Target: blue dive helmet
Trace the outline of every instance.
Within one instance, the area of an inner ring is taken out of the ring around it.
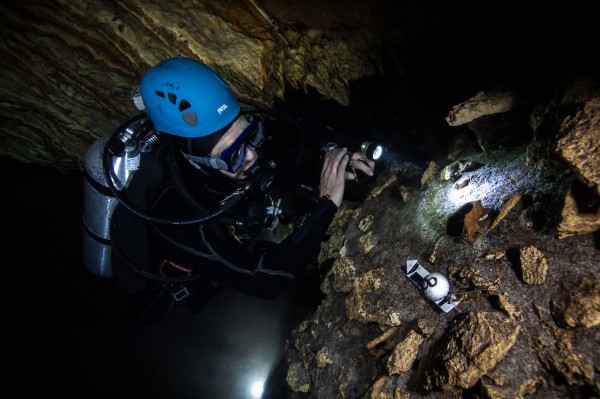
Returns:
[[[143,76],[140,83],[140,93],[147,113],[157,131],[187,138],[196,138],[209,135],[229,125],[238,115],[240,111],[240,105],[233,93],[222,79],[208,66],[200,62],[185,57],[176,57],[165,60],[148,70]]]

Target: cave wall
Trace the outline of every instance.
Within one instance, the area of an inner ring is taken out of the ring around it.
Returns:
[[[139,79],[148,68],[167,57],[185,55],[207,63],[226,79],[245,107],[271,106],[284,99],[290,90],[314,93],[367,118],[370,111],[359,107],[379,105],[380,97],[396,97],[394,104],[385,103],[389,113],[373,117],[377,120],[402,119],[415,138],[424,137],[409,124],[432,120],[442,122],[449,107],[481,90],[504,86],[522,85],[527,94],[554,88],[556,80],[564,77],[597,56],[600,48],[592,13],[588,7],[538,2],[474,5],[469,2],[403,0],[399,2],[340,0],[295,2],[291,0],[174,1],[170,2],[132,0],[104,1],[33,0],[28,3],[9,0],[0,5],[1,98],[0,156],[63,170],[80,170],[85,152],[95,138],[110,133],[135,111],[131,98],[137,91]],[[382,76],[391,81],[387,88],[370,87],[369,97],[358,101],[352,84],[370,76]],[[434,137],[431,144],[441,142]]]
[[[131,96],[137,92],[139,78],[150,67],[165,58],[180,54],[204,61],[223,76],[245,105],[272,106],[275,99],[283,97],[286,86],[305,89],[311,87],[326,97],[343,104],[349,101],[348,82],[376,72],[379,47],[376,35],[368,30],[377,24],[379,12],[377,2],[365,6],[360,2],[311,2],[298,5],[290,1],[176,1],[168,2],[131,0],[106,2],[93,1],[61,1],[5,2],[0,8],[2,14],[0,60],[3,76],[0,86],[2,104],[1,155],[21,161],[65,169],[79,168],[86,149],[94,138],[110,133],[134,112]]]

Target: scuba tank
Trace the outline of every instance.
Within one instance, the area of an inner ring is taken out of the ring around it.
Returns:
[[[180,220],[162,219],[140,211],[121,194],[129,185],[136,171],[140,168],[143,154],[151,151],[154,144],[160,139],[160,133],[155,130],[146,112],[141,112],[128,120],[111,134],[96,139],[89,148],[84,158],[83,239],[83,260],[87,269],[98,276],[109,278],[113,277],[111,265],[111,250],[110,227],[112,215],[117,204],[121,204],[138,217],[158,223],[175,224],[190,224],[206,222],[220,215],[224,210],[244,197],[257,184],[266,190],[272,181],[264,177],[269,174],[259,173],[260,179],[253,179],[254,185],[245,187],[231,194],[228,200],[229,204],[220,204],[224,207],[209,214],[190,219]]]
[[[110,147],[112,161],[110,165],[113,187],[119,190],[125,189],[129,184],[135,172],[139,169],[142,153],[150,151],[153,143],[158,139],[158,134],[153,129],[146,114],[140,113],[127,121],[112,134],[98,138],[91,144],[84,158],[84,186],[83,209],[83,260],[87,269],[101,277],[112,277],[111,262],[110,219],[115,208],[119,201],[114,195],[108,184],[105,161],[106,157],[105,153]]]

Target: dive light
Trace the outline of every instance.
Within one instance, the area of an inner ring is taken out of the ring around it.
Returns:
[[[385,147],[381,144],[376,142],[370,141],[365,141],[360,146],[360,152],[366,156],[370,160],[376,161],[380,160],[383,155],[385,151]],[[329,142],[321,148],[324,153],[339,147],[339,145],[334,142]]]
[[[370,160],[377,161],[381,158],[385,150],[383,145],[376,142],[371,141],[369,142],[363,142],[360,147],[361,152]]]

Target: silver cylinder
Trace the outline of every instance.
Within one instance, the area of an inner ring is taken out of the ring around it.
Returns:
[[[111,246],[110,241],[110,219],[118,201],[109,190],[104,174],[103,159],[104,148],[110,136],[104,136],[94,141],[87,152],[84,161],[86,176],[84,183],[83,212],[83,225],[84,229],[83,244],[83,260],[86,268],[95,274],[102,277],[113,277],[110,259]]]
[[[112,277],[110,228],[111,218],[115,208],[119,201],[114,195],[110,188],[105,175],[104,160],[104,154],[107,144],[113,135],[106,135],[95,140],[89,148],[84,158],[85,178],[84,184],[83,223],[84,232],[83,243],[83,260],[87,269],[101,277]],[[143,149],[150,152],[152,145],[158,140],[158,134],[153,131],[148,119],[144,114],[138,114],[126,122],[114,133],[123,146],[121,153],[111,156],[111,176],[112,188],[119,191],[125,189],[140,166],[141,154],[139,140],[144,143]]]

